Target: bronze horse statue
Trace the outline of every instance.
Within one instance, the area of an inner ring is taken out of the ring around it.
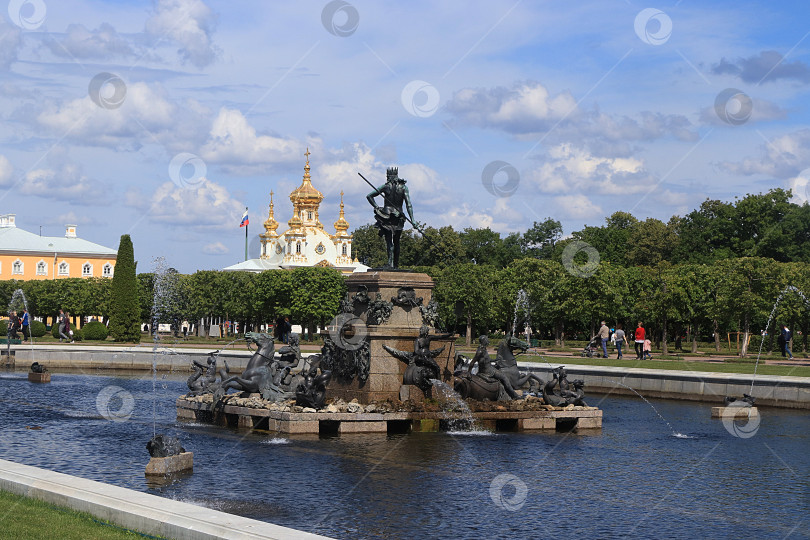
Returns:
[[[273,382],[278,366],[277,362],[274,362],[274,342],[272,336],[266,333],[246,332],[245,339],[249,345],[254,344],[258,347],[249,361],[241,376],[233,376],[223,381],[214,395],[214,403],[218,402],[225,394],[229,388],[251,393],[261,393],[264,399],[277,399],[283,397],[291,397]]]
[[[528,382],[530,382],[531,391],[536,391],[544,385],[544,381],[539,377],[532,373],[522,373],[518,370],[516,357],[513,351],[518,350],[522,353],[528,350],[529,344],[509,334],[500,342],[496,354],[495,365],[497,369],[508,377],[513,388],[520,388]],[[533,383],[537,383],[537,387],[535,388]]]
[[[514,351],[519,350],[524,351],[528,349],[528,344],[508,334],[501,342],[497,350],[495,365],[493,366],[487,351],[488,340],[485,335],[479,338],[481,344],[478,349],[474,358],[469,364],[468,372],[457,377],[454,389],[464,398],[483,400],[501,401],[519,398],[515,391],[530,381],[543,385],[543,380],[533,374],[522,374],[518,371]],[[478,363],[478,374],[472,374],[472,367]]]

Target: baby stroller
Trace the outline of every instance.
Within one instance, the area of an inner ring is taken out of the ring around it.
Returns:
[[[602,356],[601,345],[600,337],[596,336],[586,345],[582,352],[581,356],[591,358],[595,356]]]

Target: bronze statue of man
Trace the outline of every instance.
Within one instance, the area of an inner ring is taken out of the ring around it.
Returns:
[[[385,238],[387,247],[388,262],[387,267],[397,268],[399,264],[400,240],[406,219],[402,207],[404,202],[411,223],[415,224],[412,207],[405,179],[399,178],[397,168],[387,168],[386,183],[367,195],[367,199],[374,208],[376,226],[379,230],[379,234]],[[384,204],[381,208],[374,199],[379,195],[383,196]]]

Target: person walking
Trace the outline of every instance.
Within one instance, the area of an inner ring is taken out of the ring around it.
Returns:
[[[609,339],[610,335],[610,329],[606,325],[605,321],[601,321],[601,326],[599,330],[598,335],[600,339],[603,353],[603,358],[608,358],[607,349],[607,343]]]
[[[70,327],[70,317],[69,312],[65,312],[64,318],[65,324],[65,340],[69,339],[70,343],[74,343],[73,335],[74,334]]]
[[[644,355],[643,350],[646,334],[645,330],[642,325],[642,322],[639,321],[637,327],[635,331],[634,347],[636,355],[636,360],[642,360]]]
[[[16,311],[12,310],[9,315],[8,332],[10,339],[18,339],[19,320]]]
[[[61,309],[59,310],[58,325],[58,331],[60,338],[60,342],[67,341],[71,341],[65,331],[66,325],[66,319],[65,312]]]
[[[30,317],[27,308],[24,308],[23,316],[21,322],[21,328],[23,336],[23,343],[27,343],[30,338]]]
[[[623,359],[622,350],[622,345],[628,343],[625,333],[622,328],[622,324],[618,323],[615,330],[614,335],[614,342],[616,347],[617,353],[617,359]]]
[[[292,326],[289,320],[289,317],[285,317],[284,322],[282,338],[284,343],[288,345],[292,327]]]
[[[645,339],[643,343],[643,357],[646,361],[647,360],[651,359],[651,342],[649,339]]]
[[[790,343],[792,336],[792,334],[787,325],[783,325],[781,333],[784,343],[784,351],[787,355],[788,359],[792,360],[793,358],[792,353],[790,348],[791,344]]]

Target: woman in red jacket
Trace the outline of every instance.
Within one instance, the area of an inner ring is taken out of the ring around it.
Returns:
[[[643,324],[639,320],[637,329],[635,330],[634,345],[634,349],[638,360],[642,360],[644,352],[643,351],[643,347],[646,336],[645,330],[642,325]]]

